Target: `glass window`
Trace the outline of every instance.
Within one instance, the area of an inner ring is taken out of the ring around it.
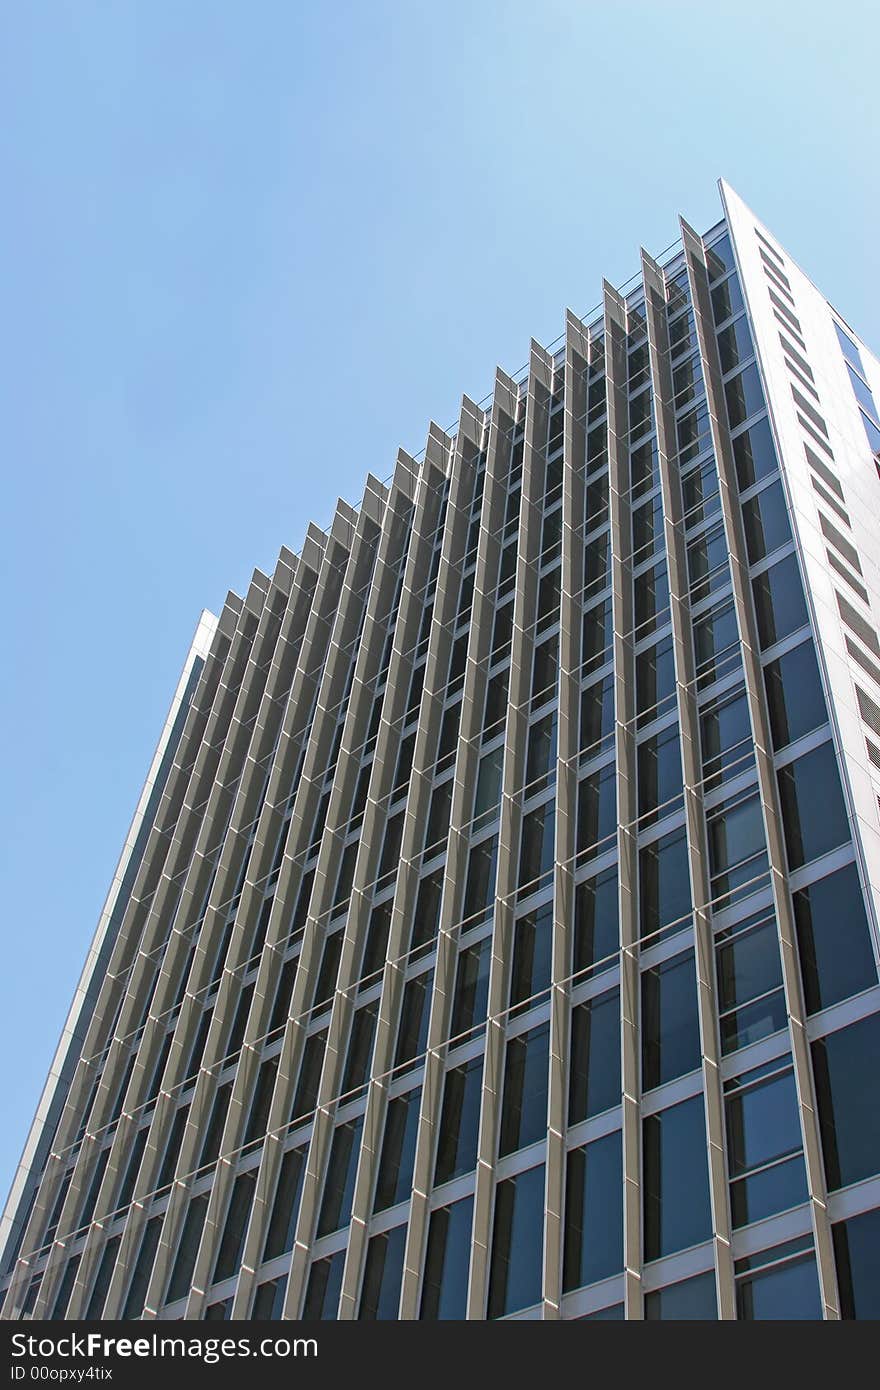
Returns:
[[[781,749],[809,732],[827,722],[827,712],[813,642],[808,640],[766,665],[764,674],[774,749]]]
[[[420,1319],[443,1320],[462,1320],[466,1317],[473,1206],[473,1198],[469,1197],[451,1205],[434,1210],[430,1217],[420,1315]]]
[[[733,440],[733,449],[739,487],[742,492],[762,478],[778,471],[778,464],[768,418],[763,418],[741,433]]]
[[[369,1238],[367,1248],[358,1319],[367,1320],[397,1320],[403,1271],[407,1226],[402,1225]]]
[[[735,263],[729,236],[725,234],[710,247],[706,249],[706,262],[710,282],[714,281],[735,268]]]
[[[861,1214],[832,1227],[841,1305],[841,1316],[845,1319],[880,1320],[880,1208]]]
[[[873,1063],[880,1054],[880,1014],[874,1014],[813,1043],[812,1052],[827,1182],[830,1189],[836,1189],[880,1173],[880,1073]]]
[[[717,325],[722,323],[729,318],[741,312],[744,306],[742,295],[736,275],[731,275],[728,279],[715,287],[711,292],[713,316]]]
[[[209,1193],[205,1192],[191,1199],[188,1207],[166,1296],[166,1302],[171,1303],[189,1294],[208,1203]]]
[[[740,1320],[817,1320],[822,1318],[821,1304],[815,1258],[812,1253],[776,1263],[777,1256],[787,1254],[787,1247],[778,1247],[750,1260],[736,1261],[736,1267],[752,1265],[758,1261],[770,1266],[747,1277],[740,1279],[737,1286],[737,1315]]]
[[[306,1163],[306,1147],[287,1150],[283,1155],[263,1252],[263,1260],[268,1260],[292,1250]]]
[[[591,595],[606,587],[609,581],[610,557],[610,532],[606,530],[586,544],[584,559],[584,596]],[[559,573],[557,569],[556,574],[558,579]]]
[[[544,1234],[544,1164],[497,1183],[496,1187],[488,1304],[488,1317],[492,1320],[537,1304],[541,1298]]]
[[[586,673],[604,664],[611,656],[612,634],[612,606],[610,598],[606,598],[590,608],[584,615],[582,629],[583,672]]]
[[[808,620],[807,612],[797,560],[794,554],[790,554],[757,577],[752,582],[761,648],[765,649],[806,624]]]
[[[411,942],[411,950],[435,939],[439,928],[443,883],[443,871],[441,869],[420,879],[414,915]],[[366,954],[364,974],[369,974],[383,968],[390,931],[391,903],[384,905],[387,913],[384,917],[382,937],[374,942],[369,938]]]
[[[337,1125],[334,1131],[327,1168],[322,1202],[316,1236],[320,1237],[349,1224],[363,1123],[362,1115],[353,1120]]]
[[[793,869],[813,860],[848,841],[850,837],[848,820],[833,745],[830,740],[779,770],[778,778],[789,867]]]
[[[683,778],[678,725],[672,725],[640,742],[638,746],[638,807],[640,824],[644,826],[652,823],[662,816],[671,814],[681,809],[683,802]]]
[[[847,370],[854,393],[860,405],[867,414],[877,420],[877,409],[870,389],[862,379],[860,375],[848,365]]]
[[[735,1078],[725,1084],[725,1108],[731,1184],[731,1208],[734,1227],[740,1227],[798,1205],[808,1199],[802,1147],[802,1138],[794,1077],[788,1057]]]
[[[412,1189],[412,1179],[422,1090],[418,1088],[388,1101],[384,1136],[377,1178],[374,1211],[378,1212],[394,1206],[408,1199]]]
[[[841,349],[846,359],[864,376],[864,369],[858,347],[849,336],[836,321],[832,319]]]
[[[753,762],[753,743],[747,695],[741,690],[730,696],[722,697],[705,706],[700,715],[700,729],[705,791],[710,790],[728,777],[740,774]]]
[[[675,672],[672,639],[668,636],[656,645],[636,654],[636,688],[638,723],[646,723],[664,713],[675,700]]]
[[[327,1029],[323,1028],[319,1031],[308,1035],[305,1041],[299,1076],[290,1116],[291,1121],[297,1119],[302,1120],[311,1116],[316,1101],[322,1068],[327,1037]]]
[[[634,630],[637,638],[643,638],[668,619],[669,609],[669,591],[666,564],[665,559],[635,577],[634,584]]]
[[[344,932],[339,928],[326,937],[314,997],[314,1007],[330,1002],[335,991]]]
[[[746,542],[749,561],[754,564],[785,544],[792,538],[786,503],[781,483],[778,479],[744,502],[742,507]]]
[[[608,847],[608,842],[615,836],[617,828],[616,797],[616,771],[614,763],[610,763],[583,778],[578,787],[577,840],[577,850],[579,854],[594,854],[600,850]],[[552,867],[552,852],[549,867]]]
[[[649,937],[653,945],[662,938],[666,928],[674,926],[677,931],[687,926],[691,905],[689,869],[685,829],[681,828],[666,835],[641,849],[639,856],[640,904],[640,921],[642,938]]]
[[[686,526],[691,527],[707,519],[720,509],[720,500],[718,476],[714,459],[710,459],[689,471],[682,479],[682,488],[684,515]]]
[[[477,1155],[483,1062],[481,1055],[462,1066],[449,1070],[446,1076],[434,1179],[435,1185],[440,1185],[474,1169]]]
[[[342,1089],[341,1094],[353,1099],[351,1093],[363,1086],[369,1075],[378,1011],[378,1000],[374,1000],[357,1009],[354,1013],[342,1081]]]
[[[489,824],[496,817],[501,798],[504,746],[500,745],[487,753],[480,759],[475,797],[473,830],[476,831]],[[448,820],[446,829],[448,833]]]
[[[752,363],[737,375],[725,382],[725,391],[730,427],[735,428],[751,416],[764,409],[764,397],[756,364]]]
[[[801,968],[807,1013],[815,1013],[877,984],[877,972],[861,886],[855,864],[850,864],[793,894]]]
[[[621,1103],[620,1041],[620,1021],[619,992],[615,989],[573,1007],[571,1018],[571,1053],[569,1079],[569,1124],[573,1125]]]
[[[512,1008],[524,1001],[541,1002],[536,996],[545,996],[550,987],[553,914],[552,902],[516,920],[514,931],[514,944],[511,977],[510,1004]]]
[[[689,542],[687,549],[687,560],[691,602],[696,603],[724,587],[730,580],[727,542],[723,524],[719,521],[702,532]]]
[[[575,892],[574,944],[572,969],[575,975],[596,966],[597,971],[610,968],[614,965],[619,945],[619,924],[617,870],[616,865],[577,885]]]
[[[427,971],[407,981],[404,990],[394,1067],[401,1067],[406,1063],[422,1061],[426,1049],[433,971]]]
[[[702,1095],[645,1118],[643,1127],[644,1259],[651,1260],[700,1243],[711,1236],[711,1221],[707,1161],[707,1142]]]
[[[718,344],[722,370],[725,374],[754,355],[754,349],[749,331],[747,317],[743,315],[721,331],[718,335]]]
[[[716,938],[718,998],[722,1052],[726,1054],[778,1031],[785,1026],[787,1017],[779,953],[777,928],[775,916],[758,913],[719,933]]]
[[[547,1130],[547,1101],[549,1050],[549,1022],[507,1040],[499,1147],[499,1156],[513,1152],[545,1137]]]
[[[701,1058],[695,965],[693,951],[667,960],[643,972],[641,979],[642,1001],[642,1087],[646,1091],[700,1067]]]
[[[493,837],[471,847],[469,857],[464,903],[464,920],[469,920],[486,914],[494,904],[498,837]]]
[[[602,681],[588,687],[581,695],[580,716],[580,735],[579,744],[581,753],[590,750],[598,751],[598,745],[613,733],[614,725],[614,676],[608,676]]]
[[[217,1283],[238,1273],[244,1248],[245,1239],[257,1177],[257,1168],[237,1175],[233,1184],[225,1225],[213,1274],[213,1282]]]
[[[702,689],[715,681],[728,674],[741,663],[739,637],[734,605],[731,600],[727,600],[693,621],[693,636],[698,688]]]
[[[460,951],[458,958],[451,1024],[451,1038],[463,1041],[463,1035],[486,1019],[491,951],[491,937],[487,936]]]
[[[621,1272],[623,1268],[623,1207],[621,1133],[617,1131],[569,1153],[567,1161],[563,1291],[567,1291],[588,1285]]]
[[[522,820],[518,886],[522,896],[523,890],[528,894],[537,890],[544,876],[552,873],[554,861],[555,819],[555,801],[550,801],[527,813]]]
[[[313,1262],[310,1269],[303,1312],[303,1318],[308,1321],[319,1320],[336,1320],[343,1275],[346,1251],[343,1249],[330,1256]]]
[[[449,778],[433,789],[427,821],[424,845],[425,857],[430,857],[438,852],[448,839],[452,798],[454,783],[453,778]],[[386,863],[383,873],[395,866]],[[480,784],[478,779],[477,792],[478,798],[480,793]],[[482,774],[483,762],[480,769]]]
[[[529,729],[529,735],[526,772],[526,782],[527,794],[534,794],[547,784],[547,775],[556,773],[557,743],[557,716],[554,712],[537,720]],[[501,781],[501,760],[499,756],[499,770],[495,806],[500,803]]]
[[[535,648],[531,694],[532,707],[541,704],[555,696],[558,670],[558,637],[554,636]]]
[[[251,1317],[254,1321],[275,1321],[281,1319],[283,1310],[287,1285],[286,1275],[270,1281],[265,1281],[257,1286]]]
[[[768,869],[764,828],[759,794],[723,801],[707,818],[707,833],[709,852],[710,890],[711,900],[716,911],[743,895],[735,890],[755,891],[758,880]]]
[[[645,1294],[645,1319],[650,1320],[717,1320],[718,1315],[714,1272],[710,1271]]]

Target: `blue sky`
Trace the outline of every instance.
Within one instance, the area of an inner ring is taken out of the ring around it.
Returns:
[[[676,237],[678,212],[703,229],[720,217],[715,179],[725,175],[871,346],[880,346],[876,74],[880,22],[871,4],[653,2],[335,0],[335,4],[223,0],[13,0],[0,12],[0,170],[3,192],[0,269],[0,424],[4,473],[2,752],[3,972],[0,982],[0,1202],[4,1198],[200,608],[220,609],[228,588],[244,591],[254,565],[270,571],[282,543],[297,550],[309,520],[329,521],[338,495],[357,500],[366,471],[387,476],[399,445],[418,451],[430,419],[452,423],[463,391],[479,399],[490,389],[496,362],[513,371],[526,360],[530,335],[547,342],[561,332],[566,305],[583,314],[598,301],[602,275],[620,284],[636,270],[639,244],[657,253]]]

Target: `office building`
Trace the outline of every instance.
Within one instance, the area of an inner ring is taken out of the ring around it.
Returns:
[[[340,503],[333,520],[200,623],[6,1208],[0,1290],[3,1318],[864,1318],[880,1316],[880,525],[880,362],[733,191],[721,184],[723,219],[702,238],[682,222],[681,240],[585,316],[566,315],[565,333],[478,404],[465,397],[454,430],[431,426],[422,456],[400,455],[388,482],[369,476],[359,508]]]

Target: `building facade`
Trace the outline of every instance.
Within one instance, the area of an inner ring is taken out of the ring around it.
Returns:
[[[680,242],[583,318],[567,315],[564,336],[477,404],[465,398],[453,433],[432,426],[419,459],[401,452],[390,481],[369,477],[359,509],[340,502],[334,520],[199,627],[4,1214],[3,1318],[864,1318],[880,1316],[880,634],[880,363],[731,189],[722,183],[723,220],[702,238],[683,222]]]

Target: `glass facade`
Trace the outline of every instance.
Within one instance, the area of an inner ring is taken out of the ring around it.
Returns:
[[[433,428],[423,456],[367,495],[227,606],[190,693],[141,856],[131,876],[40,1161],[11,1205],[0,1292],[7,1317],[482,1319],[512,1318],[741,1319],[878,1316],[877,1215],[880,1210],[880,1091],[866,1060],[880,1053],[880,1008],[872,879],[800,538],[788,462],[756,338],[754,296],[739,239],[723,223],[701,240],[687,229],[678,248],[565,334],[446,435]],[[852,410],[866,409],[866,365],[848,336],[839,370],[859,372]],[[866,681],[871,648],[850,590],[848,620]],[[852,567],[839,514],[821,532]],[[789,408],[822,433],[794,396]]]

